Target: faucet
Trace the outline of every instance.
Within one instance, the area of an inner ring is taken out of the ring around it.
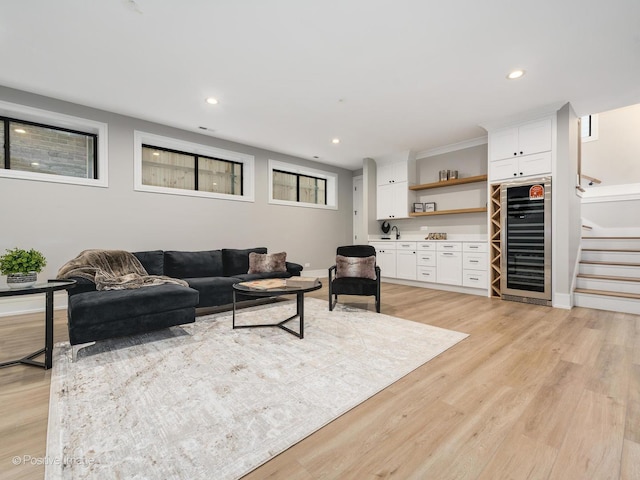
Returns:
[[[400,233],[398,227],[394,225],[391,229],[392,230],[396,229],[396,239],[397,241],[400,237]]]

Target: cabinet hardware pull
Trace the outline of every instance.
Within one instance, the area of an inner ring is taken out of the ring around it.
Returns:
[[[477,260],[469,260],[470,263],[479,263],[479,261]]]
[[[473,277],[469,277],[470,280],[473,280],[478,281],[479,279],[480,278]]]

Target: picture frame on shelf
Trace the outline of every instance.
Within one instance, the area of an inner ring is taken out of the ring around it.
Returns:
[[[416,213],[420,213],[425,211],[424,208],[424,204],[422,203],[413,203],[413,211]]]
[[[436,203],[434,202],[427,202],[429,203],[424,203],[424,212],[435,212],[436,210]]]

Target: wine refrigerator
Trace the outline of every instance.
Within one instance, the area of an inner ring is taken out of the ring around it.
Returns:
[[[502,299],[550,306],[552,298],[551,291],[551,177],[542,177],[536,179],[510,182],[501,184],[501,293]]]

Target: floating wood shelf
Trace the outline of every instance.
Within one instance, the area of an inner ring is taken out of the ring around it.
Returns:
[[[478,175],[480,176],[475,176],[444,181],[435,182],[426,184],[414,185],[409,187],[410,190],[422,190],[450,186],[487,181],[487,175]]]
[[[461,209],[445,210],[430,212],[417,212],[409,213],[409,217],[417,217],[439,215],[459,214],[472,213],[480,213],[487,212],[487,207],[480,207],[478,208],[467,208]]]

